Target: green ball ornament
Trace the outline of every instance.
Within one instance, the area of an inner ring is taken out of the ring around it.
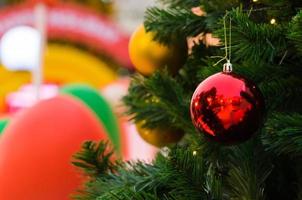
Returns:
[[[9,119],[7,118],[3,118],[5,119],[1,119],[0,122],[0,135],[3,133],[9,122]]]
[[[81,101],[92,110],[92,112],[96,115],[98,119],[104,126],[106,130],[111,141],[118,152],[121,152],[121,148],[120,133],[118,121],[110,105],[104,97],[99,94],[99,91],[87,85],[81,84],[71,84],[73,85],[68,85],[62,88],[61,87],[60,93],[70,95],[76,98]]]

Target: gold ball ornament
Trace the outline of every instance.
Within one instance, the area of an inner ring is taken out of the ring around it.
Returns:
[[[138,72],[146,76],[151,75],[156,70],[160,68],[167,66],[169,71],[173,74],[177,72],[179,68],[181,68],[185,62],[188,54],[186,42],[185,40],[182,42],[176,42],[175,44],[167,46],[153,40],[154,33],[150,32],[146,32],[146,31],[143,25],[140,25],[133,34],[130,39],[129,44],[129,55],[132,63]]]
[[[173,128],[157,128],[151,129],[143,128],[143,123],[138,123],[136,124],[137,130],[138,132],[142,139],[143,139],[148,143],[157,147],[162,147],[166,146],[170,144],[176,143],[180,141],[184,135],[184,132],[181,130]]]

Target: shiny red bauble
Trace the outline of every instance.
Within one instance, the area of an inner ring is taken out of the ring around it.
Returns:
[[[211,140],[224,144],[237,144],[247,140],[253,136],[253,135],[258,129],[262,122],[265,108],[264,99],[260,91],[254,83],[246,78],[231,72],[220,72],[222,73],[217,73],[209,77],[200,83],[193,95],[190,108],[192,120],[196,128]]]

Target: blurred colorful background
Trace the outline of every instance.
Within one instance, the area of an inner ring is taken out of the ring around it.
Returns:
[[[126,93],[130,80],[130,76],[134,71],[128,52],[128,45],[130,34],[143,22],[143,11],[154,1],[120,0],[31,0],[24,1],[12,0],[0,1],[0,152],[0,196],[8,199],[19,199],[19,197],[7,198],[6,193],[14,194],[17,181],[19,186],[24,192],[24,199],[69,199],[68,195],[74,191],[82,182],[72,163],[72,155],[79,151],[82,143],[88,140],[105,140],[109,142],[114,150],[115,157],[124,160],[138,160],[151,161],[159,149],[145,142],[139,135],[134,124],[124,114],[124,109],[121,99]]]

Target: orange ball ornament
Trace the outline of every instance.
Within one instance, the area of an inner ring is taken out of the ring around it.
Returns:
[[[146,76],[150,75],[156,70],[160,68],[167,66],[169,71],[173,73],[177,72],[180,67],[184,64],[188,55],[186,41],[180,42],[178,44],[168,45],[170,46],[165,45],[153,40],[154,33],[150,32],[146,32],[146,31],[143,25],[140,25],[136,30],[131,37],[129,44],[129,53],[132,63],[138,72]]]
[[[181,130],[173,128],[156,128],[152,129],[144,128],[143,125],[145,123],[137,123],[136,126],[138,132],[141,137],[142,138],[148,143],[154,146],[158,147],[162,147],[166,146],[170,144],[176,143],[180,141],[184,135],[184,132]]]

